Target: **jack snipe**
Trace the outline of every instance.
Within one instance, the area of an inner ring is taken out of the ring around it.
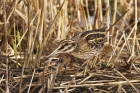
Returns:
[[[100,53],[103,49],[104,47],[105,35],[106,31],[105,33],[105,28],[100,28],[102,29],[95,30],[91,30],[83,32],[75,36],[74,36],[70,39],[66,40],[62,40],[59,44],[59,45],[54,52],[51,53],[48,57],[49,57],[56,54],[63,53],[67,53],[74,56],[75,57],[82,59],[87,59],[92,56],[96,56],[100,54]]]

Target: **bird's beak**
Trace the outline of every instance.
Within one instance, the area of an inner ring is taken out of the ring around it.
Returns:
[[[59,53],[58,48],[55,50],[49,55],[46,57],[48,58],[55,55]]]

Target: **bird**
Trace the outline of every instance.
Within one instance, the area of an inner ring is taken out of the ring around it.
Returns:
[[[101,29],[91,30],[85,31],[78,34],[74,36],[70,39],[65,39],[59,42],[58,47],[49,55],[46,57],[48,58],[52,56],[57,54],[66,53],[71,55],[77,58],[83,59],[87,59],[91,57],[92,56],[98,56],[100,54],[104,47],[104,45],[106,34],[106,28],[99,28]]]

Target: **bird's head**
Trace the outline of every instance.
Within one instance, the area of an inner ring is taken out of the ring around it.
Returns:
[[[53,51],[48,57],[52,56],[56,54],[65,53],[70,53],[74,51],[77,46],[77,43],[73,40],[69,40],[71,39],[67,40],[63,40],[61,41],[56,49],[56,50]]]

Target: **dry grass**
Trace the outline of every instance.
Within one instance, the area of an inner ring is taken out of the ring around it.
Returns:
[[[140,15],[139,0],[74,0],[76,1],[68,0],[0,0],[0,58],[1,62],[0,67],[0,92],[3,93],[16,93],[20,92],[27,93],[59,93],[100,93],[104,92],[106,93],[110,92],[111,93],[117,92],[118,93],[130,93],[132,92],[139,93],[140,89],[140,31],[139,33],[140,28],[138,20],[140,19]],[[107,29],[111,29],[107,33],[107,42],[105,47],[102,53],[98,57],[94,57],[90,62],[94,65],[90,66],[85,65],[88,61],[78,59],[66,54],[57,55],[46,61],[44,57],[51,53],[57,46],[58,42],[64,39],[68,39],[76,33],[88,30],[101,28],[103,27],[107,27]],[[88,70],[85,76],[81,73],[84,69]],[[124,13],[124,15],[121,19],[121,17]]]

